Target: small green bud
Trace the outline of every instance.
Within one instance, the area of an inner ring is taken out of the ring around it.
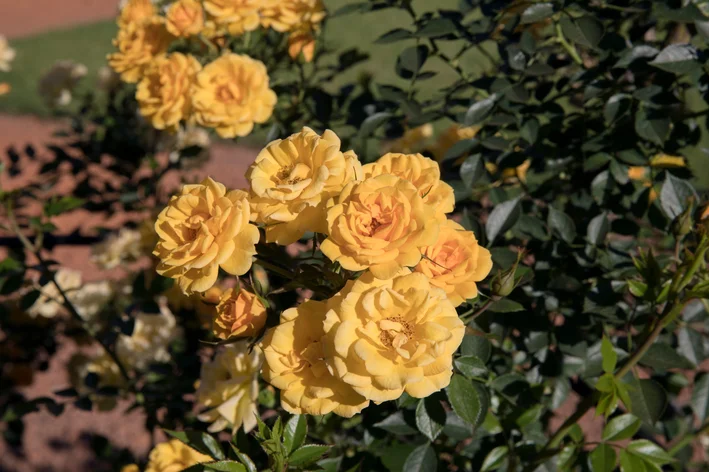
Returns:
[[[520,251],[514,264],[508,269],[504,271],[499,271],[493,279],[491,283],[492,295],[499,297],[505,297],[511,294],[517,285],[518,280],[516,278],[516,274],[517,268],[521,259],[524,254],[524,251]]]
[[[672,223],[671,229],[672,233],[676,238],[680,238],[690,233],[692,229],[693,225],[693,220],[692,216],[693,210],[693,198],[690,198],[689,204],[685,210],[680,214],[676,217]]]

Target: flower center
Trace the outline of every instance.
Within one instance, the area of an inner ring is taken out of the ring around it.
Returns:
[[[413,327],[410,322],[403,320],[400,316],[384,319],[379,322],[380,333],[379,338],[382,343],[387,347],[398,349],[400,348],[409,341],[413,334]]]
[[[237,87],[230,87],[229,84],[225,84],[218,87],[216,93],[218,99],[222,102],[231,103],[236,102],[242,97]]]

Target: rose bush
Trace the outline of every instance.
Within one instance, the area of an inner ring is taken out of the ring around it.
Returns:
[[[52,111],[70,117],[66,133],[71,151],[51,147],[54,158],[41,164],[37,181],[0,190],[9,255],[0,262],[0,336],[3,436],[12,447],[22,448],[24,416],[39,410],[138,408],[157,443],[147,458],[103,447],[101,459],[115,470],[292,470],[363,471],[702,470],[706,461],[709,378],[707,368],[709,215],[702,162],[706,136],[708,15],[701,2],[461,1],[457,7],[398,0],[344,2],[341,9],[317,0],[127,0],[120,13],[114,51],[95,91],[81,91],[69,74],[50,73],[45,82]],[[196,181],[191,175],[207,160],[210,137],[245,140],[258,148],[254,162],[241,162],[245,180],[230,181],[218,171]],[[34,371],[45,369],[58,347],[72,346],[67,386],[25,399]],[[133,218],[123,229],[61,235],[59,215],[78,210]],[[98,280],[60,266],[55,246],[92,242],[91,261],[101,272]],[[357,37],[358,48],[344,49],[338,40],[352,24],[362,24],[373,37]],[[11,150],[5,170],[11,180],[36,153]],[[68,173],[77,181],[70,194],[57,183]],[[0,68],[14,55],[1,43]],[[99,179],[97,165],[121,183]]]

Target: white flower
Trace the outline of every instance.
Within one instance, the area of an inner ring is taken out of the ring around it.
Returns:
[[[63,301],[62,297],[54,283],[50,282],[41,287],[39,297],[27,311],[27,313],[30,317],[35,318],[39,316],[47,318],[52,318],[56,316],[63,307]],[[82,278],[80,272],[67,269],[59,269],[54,276],[56,281],[71,301],[77,289],[81,287]]]
[[[256,403],[259,391],[258,384],[258,375],[262,360],[262,355],[257,347],[249,354],[247,342],[244,341],[227,345],[211,362],[204,364],[201,372],[199,388],[197,392],[197,402],[199,406],[208,409],[198,417],[201,421],[213,423],[207,429],[211,432],[217,432],[231,426],[233,432],[243,425],[245,433],[249,431],[257,425],[256,417],[258,413]]]
[[[11,62],[15,59],[16,53],[14,49],[10,47],[8,42],[4,35],[0,35],[0,71],[5,72],[9,72],[11,69]]]
[[[39,93],[47,105],[51,107],[64,106],[68,105],[72,99],[72,92],[78,83],[87,73],[87,69],[85,65],[76,63],[70,60],[61,60],[54,63],[51,69],[41,77],[39,84]]]
[[[143,254],[142,245],[142,237],[140,231],[126,228],[122,228],[118,233],[114,233],[110,235],[103,241],[92,248],[92,255],[91,260],[99,267],[107,270],[115,268],[125,262],[132,262],[136,260]]]
[[[170,358],[169,347],[170,343],[182,335],[182,330],[177,324],[176,319],[167,306],[162,305],[159,314],[138,313],[135,317],[135,324],[131,336],[119,335],[116,344],[116,353],[121,363],[125,366],[134,368],[138,370],[144,370],[152,363],[168,362]]]
[[[113,288],[111,283],[107,281],[89,283],[82,286],[71,295],[70,299],[80,316],[86,321],[93,321],[97,316],[111,300],[114,294]]]

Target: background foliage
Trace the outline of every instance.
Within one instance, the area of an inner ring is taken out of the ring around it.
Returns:
[[[89,390],[66,389],[28,400],[5,388],[1,397],[5,440],[21,448],[22,416],[43,407],[59,415],[68,401],[84,409],[97,408],[97,397],[124,396],[148,413],[147,428],[187,431],[173,434],[218,461],[235,460],[216,470],[302,469],[316,463],[325,470],[595,470],[701,470],[704,457],[692,447],[709,427],[709,376],[707,368],[707,214],[700,182],[706,184],[707,66],[708,7],[699,1],[542,2],[465,0],[432,10],[407,0],[332,2],[314,63],[286,62],[266,39],[242,46],[267,64],[280,101],[272,121],[253,139],[284,137],[306,125],[319,130],[333,128],[364,162],[373,161],[404,132],[431,123],[435,137],[415,144],[430,156],[448,126],[480,127],[439,154],[443,176],[456,190],[456,215],[492,251],[496,274],[479,298],[458,308],[469,329],[455,361],[456,371],[449,387],[422,401],[407,397],[370,407],[352,419],[287,417],[265,383],[259,399],[264,421],[256,435],[235,434],[233,448],[207,434],[192,413],[192,397],[202,355],[213,349],[192,308],[175,311],[187,334],[183,342],[171,345],[172,361],[153,366],[128,389],[100,386],[91,376],[83,381]],[[2,199],[19,210],[17,220],[42,259],[29,258],[17,245],[0,266],[0,293],[8,298],[1,320],[5,344],[32,346],[21,355],[38,363],[54,352],[58,333],[82,338],[73,322],[28,325],[9,305],[30,306],[37,296],[25,280],[56,271],[49,251],[62,237],[53,235],[51,217],[79,206],[97,212],[161,209],[167,196],[157,190],[166,170],[192,164],[199,150],[181,150],[181,158],[163,164],[152,158],[161,148],[161,137],[136,120],[132,92],[125,87],[99,98],[88,90],[71,116],[70,138],[79,158],[57,148],[55,161],[42,169],[42,180]],[[344,281],[325,278],[326,269],[297,260],[280,248],[265,245],[258,250],[262,259],[279,261],[266,282],[253,285],[269,302],[271,319],[295,303],[294,286],[333,293]],[[106,325],[94,336],[110,348],[119,333],[130,333],[132,310],[150,311],[169,283],[148,270],[131,275],[132,296],[106,309]],[[74,194],[43,203],[43,217],[34,219],[20,211],[33,200],[45,201],[43,190],[63,172],[83,176]],[[117,159],[105,169],[129,178],[120,188],[98,188],[86,170],[106,152]],[[578,420],[590,410],[605,418],[601,438],[590,438]],[[571,398],[581,398],[574,414],[552,423],[555,412]],[[361,31],[383,28],[378,38]],[[21,172],[11,165],[4,172]]]

